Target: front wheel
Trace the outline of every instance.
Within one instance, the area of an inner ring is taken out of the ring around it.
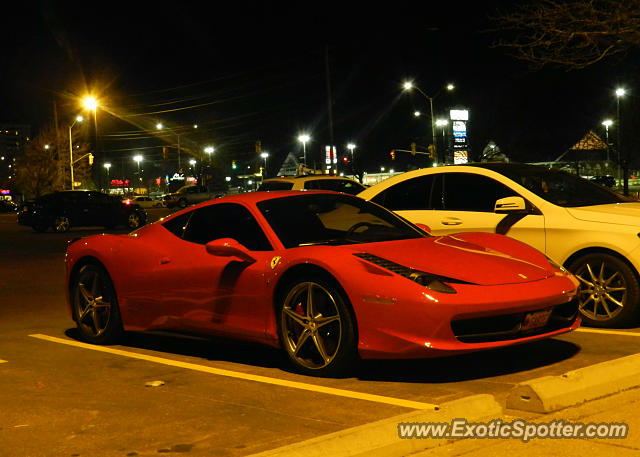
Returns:
[[[572,262],[567,268],[580,280],[580,299],[579,308],[585,325],[597,327],[618,327],[634,324],[638,316],[640,296],[640,287],[637,277],[626,262],[614,256],[604,253],[593,253],[581,257]]]
[[[290,359],[298,371],[315,376],[331,376],[344,375],[357,356],[355,326],[346,298],[337,285],[330,281],[317,277],[300,278],[289,289],[280,307],[278,328],[280,340]]]
[[[179,200],[178,201],[178,206],[181,208],[185,208],[187,206],[187,202],[186,199],[182,198]]]
[[[81,268],[71,288],[71,300],[73,316],[80,334],[85,341],[96,344],[107,344],[115,342],[122,332],[122,323],[114,287],[108,273],[100,266],[89,264]]]

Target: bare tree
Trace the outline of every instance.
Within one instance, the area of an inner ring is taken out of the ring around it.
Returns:
[[[46,193],[62,188],[61,179],[58,170],[58,156],[55,140],[56,136],[54,128],[47,128],[26,145],[24,152],[16,161],[16,184],[23,193],[29,196],[38,197]]]
[[[54,128],[45,128],[31,141],[25,147],[24,153],[16,161],[16,185],[26,195],[37,197],[52,191],[70,188],[70,159],[68,134],[61,130],[58,136]],[[92,186],[91,177],[91,167],[88,163],[88,158],[77,160],[88,151],[88,144],[79,142],[79,135],[74,132],[73,139],[73,161],[79,160],[74,164],[74,180]],[[60,144],[55,143],[59,140]]]
[[[542,0],[534,2],[524,2],[507,13],[500,13],[492,18],[502,36],[493,47],[506,48],[513,56],[528,63],[538,69],[545,66],[556,66],[571,70],[582,69],[610,57],[623,55],[640,44],[640,0],[601,0],[567,1]]]

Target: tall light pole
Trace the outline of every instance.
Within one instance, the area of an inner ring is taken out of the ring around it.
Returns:
[[[346,148],[350,150],[351,157],[352,163],[354,159],[354,152],[353,152],[356,147],[356,145],[352,143],[349,143]]]
[[[143,156],[138,154],[133,157],[133,160],[137,163],[138,175],[138,181],[141,182],[142,180],[141,176],[140,175],[140,163],[143,159]]]
[[[264,170],[262,174],[263,180],[264,180],[266,174],[267,166],[267,159],[269,155],[267,152],[263,152],[259,155],[264,159]]]
[[[107,188],[110,184],[110,173],[111,163],[107,162],[106,161],[103,165],[107,172]]]
[[[621,132],[622,128],[620,110],[620,100],[626,93],[626,89],[619,87],[621,88],[617,88],[615,92],[617,105],[617,145],[618,169],[618,179],[622,178],[621,177],[620,166],[621,168],[621,151],[622,147],[621,142]],[[628,181],[626,178],[626,172],[624,178],[624,183],[623,187],[625,195],[628,195]],[[625,167],[626,170],[626,164]]]
[[[83,117],[79,115],[69,127],[69,152],[70,174],[70,181],[70,187],[72,191],[74,187],[74,170],[73,172],[74,166],[73,155],[72,132],[72,127],[78,122],[83,122]]]
[[[94,96],[88,95],[82,99],[82,105],[86,110],[93,111],[94,125],[94,152],[97,156],[98,148],[97,111],[98,103],[97,99]]]
[[[204,152],[207,154],[209,163],[211,162],[211,156],[215,151],[214,147],[212,146],[208,146],[204,148]]]
[[[606,157],[607,163],[608,163],[610,159],[609,154],[609,127],[613,124],[613,120],[607,119],[602,122],[603,127],[604,126],[605,126],[606,140],[606,151],[607,155]]]
[[[303,145],[303,160],[305,167],[307,163],[306,156],[306,143],[310,141],[311,137],[307,134],[303,133],[298,136],[298,141],[300,141]]]
[[[411,81],[407,81],[403,83],[403,90],[408,91],[415,89],[427,99],[429,103],[430,109],[430,116],[432,136],[434,151],[435,156],[437,157],[436,137],[436,133],[433,100],[439,95],[440,91],[439,91],[433,96],[429,96]],[[456,87],[450,83],[445,86],[446,91],[450,91]]]

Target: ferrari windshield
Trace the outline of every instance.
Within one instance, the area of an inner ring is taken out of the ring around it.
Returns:
[[[376,242],[425,237],[429,235],[417,229],[387,210],[359,198],[341,194],[305,194],[266,200],[257,204],[258,208],[286,248],[311,245],[328,244],[334,245]]]
[[[484,167],[500,173],[526,188],[542,198],[556,205],[564,207],[576,207],[629,202],[631,199],[589,181],[576,175],[562,171],[550,169],[540,166],[513,166],[497,164],[488,164]]]

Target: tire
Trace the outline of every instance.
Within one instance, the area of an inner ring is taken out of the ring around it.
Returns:
[[[572,262],[567,268],[579,279],[581,285],[579,307],[584,325],[596,327],[620,327],[637,323],[640,298],[640,285],[634,272],[626,262],[612,255],[604,253],[593,253],[581,257]]]
[[[55,232],[60,233],[68,232],[71,227],[70,219],[66,216],[62,215],[61,216],[57,216],[54,221],[53,228]]]
[[[177,203],[180,208],[185,208],[187,205],[187,201],[183,198],[179,200],[178,201]]]
[[[111,280],[105,269],[92,263],[82,267],[78,273],[71,289],[72,314],[82,339],[88,342],[96,344],[110,344],[116,342],[123,332],[123,328],[115,291]]]
[[[357,358],[357,346],[355,324],[347,299],[339,287],[333,282],[317,276],[307,276],[297,279],[289,288],[278,308],[278,332],[281,343],[296,370],[308,375],[325,377],[344,376]]]
[[[128,215],[126,224],[128,228],[133,230],[139,228],[142,224],[142,219],[138,213],[134,212]]]

